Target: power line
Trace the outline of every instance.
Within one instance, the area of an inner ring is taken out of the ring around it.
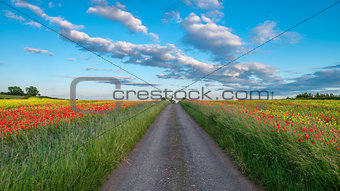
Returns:
[[[192,85],[212,74],[217,71],[231,64],[241,58],[249,54],[259,48],[279,37],[291,30],[310,20],[316,16],[322,13],[340,3],[340,1],[338,1],[321,10],[309,17],[299,22],[293,26],[282,32],[272,38],[257,46],[239,56],[213,71],[181,89],[182,90],[183,90]],[[50,30],[56,33],[88,51],[99,57],[105,61],[117,67],[133,76],[159,90],[161,90],[160,89],[140,78],[124,69],[105,58],[99,54],[87,48],[81,44],[76,42],[71,39],[60,33],[54,29],[35,19],[25,13],[5,2],[1,0],[1,2],[9,7],[14,10],[28,18],[40,24]],[[104,131],[97,135],[87,140],[82,144],[79,146],[81,147],[85,146],[87,143],[92,141],[119,126],[130,120],[140,114],[143,113],[161,102],[156,102],[156,103],[132,116],[128,118],[128,119],[109,129]],[[58,158],[57,158],[50,163],[48,164],[54,163],[62,158],[62,157]],[[69,154],[72,152],[76,150],[72,149],[70,151],[65,154]]]
[[[116,64],[104,57],[100,54],[82,45],[82,44],[75,41],[65,35],[50,27],[36,19],[27,14],[13,6],[2,0],[1,1],[1,3],[5,4],[5,5],[19,13],[28,18],[40,24],[51,31],[56,33],[62,37],[68,40],[81,47],[90,52],[96,56],[109,63],[115,66],[133,76],[158,90],[161,90],[158,88],[154,85],[146,81],[132,73],[126,70],[120,66]]]
[[[289,28],[259,45],[244,53],[219,67],[213,71],[203,76],[186,86],[179,90],[183,90],[196,83],[206,78],[210,75],[227,66],[238,60],[243,57],[253,52],[268,43],[274,40],[279,37],[295,28],[308,21],[331,8],[340,3],[340,1],[336,1],[336,2],[321,10],[308,17]],[[3,1],[0,1],[4,4],[23,15],[32,20],[39,23],[40,24],[50,30],[58,34],[79,46],[99,57],[105,61],[115,66],[133,76],[158,90],[160,90],[160,89],[135,75],[115,64],[101,55],[93,51],[79,43],[74,41],[61,33],[39,21],[30,16],[9,4]]]
[[[229,65],[243,57],[253,52],[259,48],[270,42],[288,32],[306,22],[310,20],[320,14],[331,8],[340,3],[340,1],[338,1],[321,10],[310,16],[299,22],[293,26],[287,29],[275,36],[266,41],[259,45],[246,52],[232,60],[224,64],[213,71],[196,80],[183,88],[180,90],[183,90],[207,77],[212,74],[225,67]]]

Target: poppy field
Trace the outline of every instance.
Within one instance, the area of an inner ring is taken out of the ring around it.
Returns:
[[[99,188],[107,175],[125,158],[168,102],[152,102],[122,101],[120,110],[103,114],[80,114],[71,109],[69,100],[32,98],[26,99],[0,100],[0,170],[0,190],[95,190]],[[232,159],[239,169],[261,188],[268,190],[340,190],[340,101],[332,100],[261,100],[227,101],[210,101],[184,100],[179,103],[192,116]],[[111,101],[92,101],[80,100],[76,103],[81,110],[111,110],[117,106],[117,102]]]
[[[61,121],[65,121],[69,122],[74,119],[79,118],[87,117],[90,115],[84,115],[76,112],[71,109],[69,100],[62,100],[43,98],[32,98],[28,99],[24,99],[0,100],[0,137],[2,134],[2,139],[4,139],[5,134],[25,134],[25,131],[36,128],[40,128],[49,125],[53,125],[58,123]],[[114,109],[116,106],[116,102],[108,101],[90,101],[82,100],[76,105],[82,110],[94,110],[103,111]],[[138,104],[140,102],[130,102],[126,101],[121,104],[123,108]]]
[[[82,114],[75,112],[71,109],[69,100],[30,98],[31,99],[0,100],[0,190],[96,190],[117,165],[127,156],[129,152],[139,140],[157,116],[169,102],[151,102],[123,101],[120,108],[114,112],[102,114]],[[91,101],[79,100],[76,105],[83,110],[109,110],[115,108],[117,104],[113,101]]]
[[[333,100],[258,100],[232,101],[197,101],[188,100],[180,102],[186,110],[215,140],[228,154],[234,161],[243,173],[247,174],[249,178],[259,185],[264,187],[269,190],[339,190],[340,184],[340,102]]]

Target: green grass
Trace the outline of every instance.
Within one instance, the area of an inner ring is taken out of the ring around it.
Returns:
[[[56,127],[48,127],[29,131],[23,136],[11,136],[8,140],[0,142],[0,190],[97,190],[101,185],[105,179],[120,162],[125,158],[149,127],[157,116],[168,103],[164,101],[159,103],[144,103],[124,109],[119,112],[76,120],[72,123],[64,123],[60,124]],[[124,121],[125,121],[121,126],[115,127]],[[148,109],[153,104],[157,104]],[[135,113],[140,113],[137,117]]]
[[[220,109],[201,105],[192,102],[182,101],[181,104],[184,108],[205,130],[233,160],[240,170],[245,174],[256,184],[268,190],[340,190],[340,175],[339,171],[340,163],[340,156],[338,151],[332,147],[321,149],[306,143],[302,144],[295,142],[296,138],[287,133],[283,133],[275,136],[269,131],[258,132],[257,123],[249,119],[249,122],[253,128],[245,127],[245,120],[242,114],[222,112]]]
[[[66,100],[61,98],[57,98],[46,96],[35,96],[19,95],[15,95],[1,94],[0,92],[0,99],[27,99],[31,97],[43,99],[42,98],[56,99],[61,100]]]
[[[12,95],[0,94],[0,99],[22,99],[26,96],[15,95]]]

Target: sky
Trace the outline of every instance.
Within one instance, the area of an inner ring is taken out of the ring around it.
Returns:
[[[0,2],[0,41],[2,46],[0,53],[0,91],[6,91],[9,86],[27,87],[31,85],[37,87],[42,95],[68,99],[71,81],[77,77],[116,77],[121,81],[122,89],[142,90],[168,89],[177,90],[192,84],[185,90],[205,88],[209,90],[247,90],[263,90],[274,91],[277,97],[293,96],[303,92],[340,93],[340,3],[270,42],[266,43],[265,42],[337,1],[332,0],[318,1],[320,0],[280,1],[261,0],[255,1],[203,0],[169,0],[165,1],[149,0],[126,0],[122,1],[90,0],[80,1],[4,0],[10,7]],[[114,87],[111,83],[89,82],[81,82],[77,88],[77,95],[83,99],[110,99]],[[267,44],[247,55],[241,56],[263,43]],[[243,57],[224,67],[221,66],[239,57]]]

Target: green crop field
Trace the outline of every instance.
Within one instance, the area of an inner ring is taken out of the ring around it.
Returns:
[[[109,173],[127,156],[129,152],[139,140],[157,116],[169,102],[124,102],[123,105],[134,104],[116,112],[100,115],[89,116],[83,115],[68,121],[67,114],[72,110],[66,110],[61,116],[66,120],[55,121],[59,115],[54,117],[54,123],[41,123],[34,128],[28,128],[24,129],[16,128],[10,122],[12,118],[14,121],[18,111],[18,107],[5,110],[1,110],[1,123],[7,122],[7,132],[2,128],[0,134],[0,190],[7,190],[9,191],[18,190],[93,190],[98,189]],[[22,122],[30,111],[32,115],[38,117],[33,113],[44,111],[40,115],[48,116],[43,119],[44,121],[52,117],[46,108],[57,115],[61,108],[69,109],[69,106],[48,103],[43,106],[37,106],[32,105],[27,107],[23,106],[26,112],[25,116],[19,117]],[[98,110],[98,104],[92,105]],[[105,107],[110,102],[100,106]],[[11,112],[11,116],[4,111]],[[149,112],[142,112],[147,109]]]
[[[340,101],[331,100],[329,101],[307,100],[266,100],[264,101],[182,101],[181,104],[185,109],[212,137],[225,151],[233,160],[240,169],[244,173],[257,184],[264,187],[269,190],[339,190],[340,186],[340,109]]]

